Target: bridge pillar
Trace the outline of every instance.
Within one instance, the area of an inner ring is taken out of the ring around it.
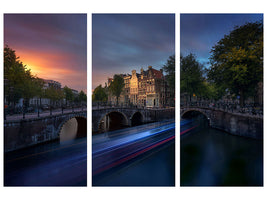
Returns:
[[[104,131],[108,131],[109,129],[110,119],[109,115],[106,115],[104,118]]]

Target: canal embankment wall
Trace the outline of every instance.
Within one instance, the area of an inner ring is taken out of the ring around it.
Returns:
[[[214,111],[211,117],[210,122],[210,126],[213,128],[219,129],[235,135],[252,138],[257,139],[263,139],[263,117],[258,116],[254,116],[242,114],[234,113],[229,113],[221,111]]]

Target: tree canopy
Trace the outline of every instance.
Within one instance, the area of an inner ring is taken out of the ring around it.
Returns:
[[[204,66],[196,60],[196,56],[191,53],[189,55],[185,56],[185,57],[181,55],[180,60],[180,92],[182,93],[186,93],[191,96],[190,97],[194,94],[198,96],[203,96],[205,91],[204,79],[203,75],[204,71],[203,68]]]
[[[166,75],[166,79],[168,83],[168,85],[171,89],[175,90],[175,55],[171,55],[167,61],[167,63],[163,66],[163,70],[167,73]]]
[[[210,70],[208,72],[208,77],[209,81],[215,84],[217,88],[221,91],[228,91],[237,96],[240,96],[240,104],[243,105],[246,97],[255,95],[257,90],[258,83],[263,80],[263,25],[259,21],[254,23],[247,23],[242,26],[237,26],[230,34],[226,35],[212,48],[210,60],[211,66]]]
[[[110,85],[109,88],[109,92],[110,90],[111,94],[115,96],[117,101],[117,106],[118,104],[118,100],[123,90],[124,86],[124,79],[119,75],[115,74],[113,78],[113,80]]]
[[[39,96],[41,92],[40,91],[43,86],[43,83],[41,79],[32,75],[30,69],[27,69],[26,65],[23,65],[23,64],[16,55],[15,50],[12,49],[7,46],[5,46],[4,51],[4,70],[5,92],[5,96],[8,102],[8,104],[13,102],[13,104],[17,103],[20,98],[24,98],[27,101],[31,98],[35,96]]]
[[[81,90],[78,96],[80,102],[86,102],[87,100],[87,95],[83,92],[85,91]]]
[[[107,102],[108,98],[108,96],[105,90],[105,88],[103,88],[101,84],[95,88],[93,92],[92,99],[93,102]]]
[[[67,102],[73,102],[74,100],[74,95],[72,91],[69,87],[65,86],[63,89],[64,96]]]
[[[58,89],[52,86],[51,86],[46,89],[45,90],[45,97],[49,99],[50,99],[50,104],[54,103],[55,101],[62,100],[64,97],[64,95],[61,89]]]

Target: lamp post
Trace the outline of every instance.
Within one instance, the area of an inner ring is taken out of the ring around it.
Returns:
[[[23,113],[23,119],[25,119],[25,102],[23,98],[23,109],[22,107]]]
[[[40,115],[39,110],[39,100],[37,98],[37,111],[38,117],[39,119],[39,113]]]

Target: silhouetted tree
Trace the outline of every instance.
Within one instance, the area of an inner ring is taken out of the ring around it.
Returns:
[[[203,74],[204,73],[203,69],[203,65],[198,62],[193,54],[190,53],[190,54],[184,57],[181,54],[180,63],[180,92],[182,93],[186,93],[189,95],[190,101],[193,94],[194,94],[198,96],[202,96],[204,95],[205,87],[204,81],[205,81]]]
[[[85,94],[83,90],[81,90],[78,96],[80,102],[85,102],[86,104],[87,99],[87,95]]]
[[[92,101],[95,102],[107,102],[108,96],[105,90],[102,86],[101,84],[95,88],[92,96]]]
[[[168,84],[168,85],[171,89],[175,91],[175,55],[172,55],[172,57],[171,55],[167,61],[167,62],[163,67],[163,69],[166,73],[166,77]]]
[[[112,92],[110,93],[116,97],[116,103],[118,106],[118,100],[123,90],[125,84],[124,83],[124,79],[119,75],[115,74],[113,78],[113,80],[110,85],[109,87],[109,91]]]
[[[67,104],[73,102],[74,100],[74,95],[71,89],[66,86],[63,88],[63,90],[64,96],[66,100]]]
[[[33,97],[38,95],[42,89],[42,83],[38,77],[32,75],[30,69],[27,69],[26,65],[23,65],[23,64],[16,55],[15,50],[13,50],[6,45],[4,49],[4,69],[5,89],[4,87],[5,93],[5,98],[7,99],[8,103],[8,104],[13,103],[13,106],[17,103],[20,98],[24,98],[24,102],[27,106],[28,105],[29,99]]]

